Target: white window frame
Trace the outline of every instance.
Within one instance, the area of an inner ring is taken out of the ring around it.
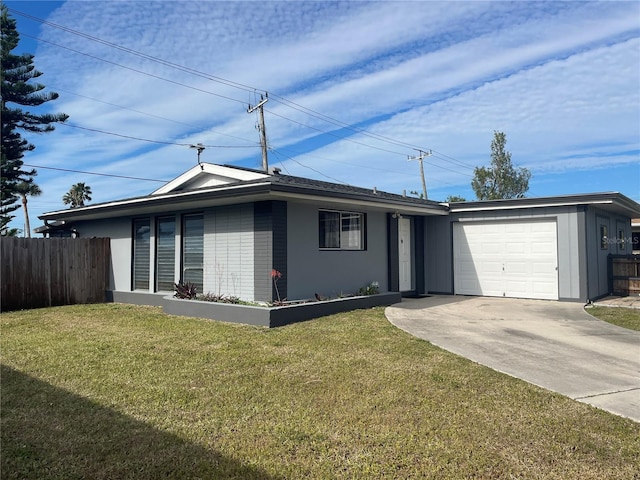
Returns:
[[[366,217],[364,213],[358,212],[321,209],[318,215],[319,249],[322,251],[334,251],[338,250],[359,251],[365,250],[365,241]],[[332,232],[327,232],[325,225],[324,230],[325,234],[323,239],[321,236],[323,230],[322,221],[327,222],[326,216],[324,219],[322,214],[330,214],[336,216],[336,224]],[[327,237],[332,233],[336,236],[332,239]],[[325,245],[333,243],[336,246],[327,246]],[[357,218],[356,222],[349,221]]]

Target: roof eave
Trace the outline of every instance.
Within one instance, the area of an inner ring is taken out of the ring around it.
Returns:
[[[590,205],[597,206],[630,216],[631,217],[640,216],[640,204],[618,192],[605,192],[599,193],[560,196],[552,197],[530,197],[526,198],[452,203],[449,206],[451,213],[457,213],[504,210],[509,210],[527,208],[541,208],[584,205]]]

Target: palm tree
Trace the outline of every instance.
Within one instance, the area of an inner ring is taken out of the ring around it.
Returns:
[[[31,239],[31,231],[29,218],[27,206],[27,196],[32,196],[32,197],[41,195],[42,191],[39,186],[32,182],[21,181],[15,185],[15,191],[19,194],[22,200],[22,205],[24,210],[25,222],[25,231],[27,237]]]
[[[73,185],[67,193],[63,195],[62,199],[64,204],[70,204],[71,208],[82,207],[85,205],[84,201],[91,201],[91,196],[92,192],[90,187],[84,183],[80,182]]]

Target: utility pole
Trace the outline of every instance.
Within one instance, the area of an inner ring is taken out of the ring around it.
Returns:
[[[409,156],[408,159],[409,161],[418,160],[420,163],[420,171],[423,190],[424,200],[428,199],[427,195],[427,191],[424,172],[423,163],[424,158],[428,157],[432,155],[432,151],[426,152],[418,149],[419,155],[415,156]]]
[[[260,135],[260,140],[262,152],[262,169],[268,174],[267,142],[263,108],[264,104],[268,102],[268,93],[264,98],[261,94],[261,101],[256,105],[252,107],[251,105],[248,106],[247,113],[252,113],[257,110],[259,111],[259,119],[258,128]]]

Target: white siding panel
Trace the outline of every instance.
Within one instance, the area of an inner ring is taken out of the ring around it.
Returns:
[[[474,223],[454,223],[454,289],[456,294],[552,299],[558,299],[557,245],[556,220],[534,221],[522,220]]]

